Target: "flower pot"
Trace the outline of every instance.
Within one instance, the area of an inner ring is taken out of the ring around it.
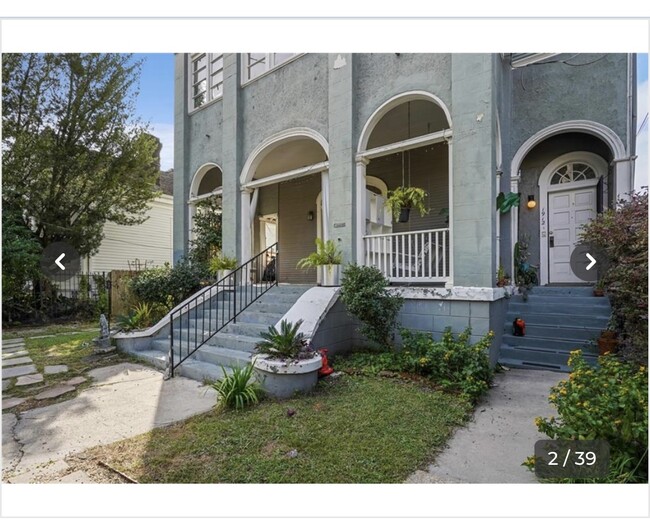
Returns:
[[[600,289],[594,289],[593,291],[593,295],[596,297],[603,297],[604,295],[604,290]]]
[[[289,398],[297,392],[303,393],[311,391],[317,383],[318,377],[318,371],[322,365],[322,357],[316,353],[313,358],[296,361],[271,358],[264,354],[255,355],[254,366],[256,377],[264,392],[269,396],[280,399]]]
[[[618,340],[615,332],[611,331],[603,331],[600,336],[597,340],[599,350],[599,354],[602,355],[608,352],[611,353],[615,353],[617,348]]]
[[[341,264],[334,264],[332,265],[328,265],[318,266],[317,271],[318,277],[317,277],[319,285],[329,287],[340,286],[340,272]]]
[[[403,207],[400,209],[400,213],[398,221],[400,223],[405,223],[409,221],[410,213],[410,208]]]

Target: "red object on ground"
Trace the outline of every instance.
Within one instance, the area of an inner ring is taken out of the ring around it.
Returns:
[[[513,323],[513,334],[516,336],[525,336],[525,322],[524,320],[520,318],[516,318]]]
[[[321,354],[322,360],[322,365],[318,372],[319,376],[325,376],[330,375],[334,371],[332,367],[328,364],[328,360],[327,355],[328,351],[326,348],[322,348],[317,351]]]

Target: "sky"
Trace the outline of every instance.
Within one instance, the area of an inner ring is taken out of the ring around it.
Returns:
[[[163,145],[161,156],[161,170],[167,170],[173,167],[173,142],[174,54],[134,54],[134,60],[143,59],[144,63],[141,70],[140,91],[136,105],[139,118],[149,123],[152,133],[160,139]],[[649,126],[648,121],[641,127],[648,110],[648,54],[637,54],[637,114],[638,118],[637,129],[637,156],[635,178],[635,188],[639,189],[648,185],[648,132]]]

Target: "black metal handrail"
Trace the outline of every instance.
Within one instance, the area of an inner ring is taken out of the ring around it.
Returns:
[[[173,377],[175,369],[228,324],[236,321],[237,316],[272,287],[278,285],[278,244],[275,243],[250,259],[212,285],[204,289],[201,294],[187,300],[181,304],[170,313],[170,324],[169,375]],[[175,329],[179,330],[178,340],[174,334]]]

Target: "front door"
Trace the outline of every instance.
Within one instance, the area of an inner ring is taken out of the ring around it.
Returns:
[[[596,195],[596,186],[548,193],[549,213],[549,282],[554,283],[575,283],[584,282],[571,271],[570,260],[571,254],[579,240],[580,233],[583,225],[595,218],[597,213]]]

